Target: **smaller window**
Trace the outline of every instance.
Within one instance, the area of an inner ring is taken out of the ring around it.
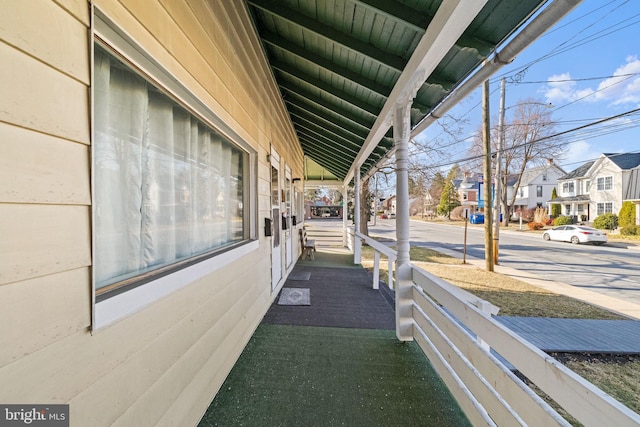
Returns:
[[[540,184],[538,187],[537,185],[536,191],[537,197],[542,197],[543,195],[543,188]]]
[[[542,208],[543,206],[544,205],[540,202],[537,202],[536,206],[538,207],[536,208]]]
[[[563,193],[567,194],[569,193],[573,193],[574,191],[574,182],[567,182],[563,183]]]
[[[571,206],[570,204],[566,204],[565,207],[565,213],[566,215],[570,215],[571,211]]]
[[[588,193],[590,190],[591,182],[592,181],[588,180],[586,181],[585,182],[585,193]]]
[[[545,172],[542,176],[542,180],[546,182],[548,180],[547,175]]]

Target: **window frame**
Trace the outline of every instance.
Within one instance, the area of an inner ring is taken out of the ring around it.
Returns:
[[[596,207],[596,215],[600,215],[608,213],[612,213],[614,212],[613,207],[613,202],[597,202]],[[610,209],[607,209],[608,206],[610,206]]]
[[[150,84],[160,90],[186,111],[222,137],[246,155],[247,163],[243,168],[243,203],[246,210],[243,238],[239,241],[192,256],[148,272],[143,272],[128,280],[115,290],[98,295],[95,275],[92,271],[92,331],[97,330],[137,311],[153,302],[162,298],[227,265],[234,260],[258,249],[258,229],[257,172],[258,166],[257,151],[244,140],[212,110],[168,71],[97,7],[92,6],[93,15],[90,44],[91,66],[91,116],[92,132],[95,132],[94,117],[95,99],[94,54],[95,46],[99,45],[128,66],[132,72],[139,74]],[[96,194],[93,166],[94,162],[94,144],[92,144],[91,160],[92,170],[92,194]],[[96,225],[92,225],[92,246],[95,245]],[[92,202],[92,218],[95,214],[95,206]],[[91,141],[96,141],[93,133]]]
[[[596,180],[596,185],[597,191],[609,191],[613,190],[613,178],[612,174],[607,176],[599,177]],[[600,188],[601,186],[601,182],[602,184],[602,188]]]
[[[570,194],[575,192],[575,184],[573,181],[563,182],[563,194]],[[565,188],[566,186],[566,190]]]

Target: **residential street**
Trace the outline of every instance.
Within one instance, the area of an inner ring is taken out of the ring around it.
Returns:
[[[588,244],[574,245],[570,243],[544,241],[541,234],[519,231],[518,224],[512,224],[507,228],[501,228],[499,258],[500,265],[535,275],[542,279],[563,283],[640,305],[640,247],[618,242],[610,242],[603,246],[595,246]],[[411,244],[427,247],[461,258],[463,254],[464,240],[464,226],[459,223],[453,225],[418,221],[411,221]],[[484,260],[484,228],[480,226],[469,226],[467,237],[467,256]],[[375,226],[369,225],[370,235],[395,238],[395,221],[378,219]]]

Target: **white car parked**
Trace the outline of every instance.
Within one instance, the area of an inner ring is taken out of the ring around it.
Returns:
[[[578,225],[562,225],[554,228],[543,233],[543,239],[547,241],[551,240],[566,241],[574,244],[583,243],[591,243],[595,245],[601,245],[607,242],[607,236],[605,232],[594,228]]]

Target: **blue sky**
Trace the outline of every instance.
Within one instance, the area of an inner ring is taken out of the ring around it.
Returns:
[[[507,78],[506,95],[507,116],[511,107],[529,98],[554,105],[551,111],[556,130],[560,132],[592,123],[604,118],[618,115],[640,108],[640,0],[585,0],[557,25],[531,45],[510,64],[498,71],[490,80],[491,99],[490,104],[492,121],[497,117],[499,105],[499,81],[501,77]],[[597,125],[588,127],[581,131],[571,132],[564,137],[566,151],[563,157],[554,160],[568,172],[604,152],[640,152],[640,111]],[[456,116],[466,116],[469,122],[459,140],[467,138],[478,129],[481,121],[481,95],[479,90],[449,112]],[[448,143],[449,158],[431,161],[445,163],[469,157],[467,142]],[[433,125],[417,138],[447,138],[439,127]]]

